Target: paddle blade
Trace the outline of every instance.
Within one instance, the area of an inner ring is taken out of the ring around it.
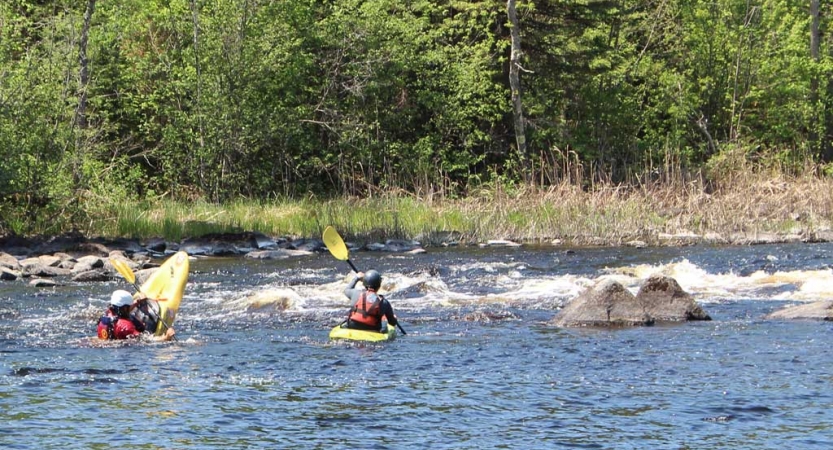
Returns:
[[[113,259],[109,259],[114,268],[130,283],[135,284],[135,276],[134,272],[130,268],[125,261],[121,260]]]
[[[336,230],[332,226],[328,226],[323,233],[323,241],[330,252],[336,259],[344,261],[344,260],[348,260],[349,256],[348,250],[343,240]]]

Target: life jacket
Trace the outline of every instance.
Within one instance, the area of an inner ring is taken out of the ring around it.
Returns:
[[[367,298],[370,291],[364,291],[350,311],[349,320],[355,322],[372,327],[377,328],[381,328],[381,321],[382,317],[381,306],[382,297],[373,293],[376,298],[376,300],[369,304]]]
[[[114,329],[115,325],[118,320],[118,310],[113,306],[108,306],[107,311],[100,318],[97,325],[97,334],[100,339],[114,339]]]
[[[118,316],[110,315],[108,311],[108,314],[103,315],[99,320],[97,328],[97,334],[100,339],[114,339],[115,337],[114,328],[115,324],[118,320]]]
[[[104,340],[116,338],[115,327],[120,318],[118,315],[117,310],[109,309],[104,315],[100,317],[97,327],[97,334],[99,338]],[[127,319],[133,324],[137,331],[141,332],[145,331],[145,323],[132,315]],[[152,313],[152,307],[150,307],[151,311]]]
[[[140,323],[145,331],[152,333],[155,333],[159,322],[159,306],[157,302],[152,300],[147,300],[131,311],[131,319],[135,322],[133,324]]]

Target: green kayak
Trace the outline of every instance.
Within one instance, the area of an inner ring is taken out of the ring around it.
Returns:
[[[331,330],[329,335],[330,339],[344,339],[357,341],[376,342],[391,340],[396,336],[396,331],[395,327],[388,326],[384,326],[382,332],[371,331],[346,328],[345,325],[337,325]]]

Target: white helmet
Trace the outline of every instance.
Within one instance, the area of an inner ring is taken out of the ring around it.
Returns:
[[[116,306],[118,307],[130,305],[133,303],[133,299],[132,295],[128,292],[124,290],[117,290],[112,293],[110,301],[110,305]]]

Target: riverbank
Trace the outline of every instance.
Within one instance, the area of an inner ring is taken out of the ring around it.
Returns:
[[[650,184],[630,187],[597,185],[585,190],[565,183],[545,190],[530,187],[484,190],[464,199],[441,199],[389,194],[368,198],[277,200],[268,202],[238,201],[222,205],[171,200],[124,202],[100,206],[88,212],[89,220],[76,233],[86,237],[125,238],[143,242],[154,240],[177,242],[209,235],[239,235],[243,233],[261,233],[274,239],[316,239],[327,225],[332,225],[347,239],[363,244],[385,242],[390,239],[415,240],[425,247],[444,245],[478,245],[493,240],[565,246],[640,246],[718,244],[741,245],[795,241],[816,242],[833,240],[833,183],[824,177],[742,176],[720,186],[708,186],[698,181]]]

